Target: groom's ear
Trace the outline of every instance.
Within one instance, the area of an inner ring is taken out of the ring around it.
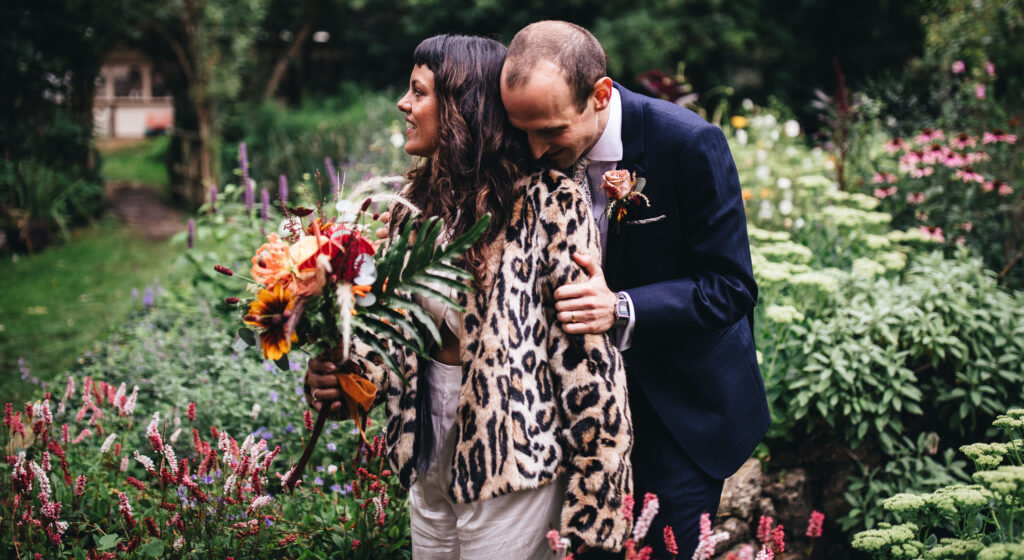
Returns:
[[[595,82],[594,87],[593,97],[595,101],[595,109],[600,112],[609,106],[612,96],[613,83],[610,77],[605,76]]]

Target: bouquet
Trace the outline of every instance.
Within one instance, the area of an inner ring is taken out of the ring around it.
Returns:
[[[436,243],[445,226],[440,218],[410,219],[389,242],[372,242],[367,235],[380,217],[369,209],[390,201],[407,207],[414,217],[419,211],[410,202],[395,194],[381,194],[366,198],[356,213],[345,212],[346,202],[338,203],[339,216],[329,216],[322,202],[313,208],[288,208],[282,199],[287,235],[269,234],[266,242],[252,255],[248,290],[253,297],[248,301],[239,338],[250,345],[259,345],[265,357],[276,362],[283,370],[288,368],[288,353],[304,347],[311,356],[328,355],[332,361],[346,362],[353,335],[375,350],[393,372],[400,372],[384,343],[404,346],[427,358],[425,334],[441,344],[441,335],[425,311],[411,299],[414,294],[436,299],[462,312],[461,305],[432,286],[443,285],[467,293],[472,274],[452,264],[486,231],[491,217],[485,215],[465,233],[442,246]],[[366,416],[374,401],[376,389],[368,380],[352,373],[337,373],[344,402],[362,434]],[[293,487],[315,446],[328,412],[320,411],[310,440],[301,458],[283,482],[286,487]],[[215,271],[236,277],[232,270],[217,264]],[[228,298],[233,303],[240,303],[240,298]]]

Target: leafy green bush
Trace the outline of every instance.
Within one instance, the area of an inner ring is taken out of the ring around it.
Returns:
[[[226,135],[234,144],[224,145],[222,169],[236,169],[237,142],[245,141],[251,156],[260,162],[259,168],[264,174],[253,175],[258,187],[270,188],[275,197],[280,175],[285,175],[290,182],[297,182],[306,173],[314,174],[318,169],[320,175],[311,180],[329,188],[332,184],[325,158],[330,158],[339,175],[345,174],[349,185],[359,182],[369,176],[392,175],[404,172],[410,164],[410,157],[404,153],[404,117],[395,104],[399,95],[387,93],[368,93],[351,90],[346,96],[305,103],[297,108],[285,109],[269,101],[247,109],[226,125]]]
[[[0,167],[0,228],[14,234],[12,239],[30,252],[42,250],[51,243],[54,228],[67,240],[69,233],[69,228],[99,215],[104,207],[105,197],[103,187],[98,181],[91,181],[77,174],[75,170],[67,171],[59,170],[48,163],[34,159],[26,159]]]
[[[976,469],[972,485],[960,484],[947,485],[929,494],[900,493],[883,500],[884,507],[902,523],[898,525],[883,524],[877,529],[860,532],[853,539],[854,548],[867,552],[874,558],[954,558],[987,560],[991,559],[1018,558],[1024,553],[1024,542],[1021,538],[1024,527],[1024,457],[1024,409],[1012,409],[1007,414],[999,416],[993,424],[1005,436],[1002,442],[987,444],[974,444],[961,447],[961,451],[973,461]]]

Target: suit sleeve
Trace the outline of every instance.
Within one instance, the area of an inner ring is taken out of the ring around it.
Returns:
[[[607,335],[567,335],[555,317],[553,290],[566,283],[583,282],[586,278],[585,272],[570,258],[573,252],[587,253],[600,260],[598,230],[575,184],[569,182],[550,194],[543,204],[540,217],[546,237],[544,245],[546,266],[542,289],[545,315],[548,323],[547,347],[549,368],[558,383],[558,398],[566,419],[566,428],[563,433],[569,478],[566,499],[561,516],[562,536],[570,536],[592,547],[618,550],[625,540],[632,521],[621,513],[622,497],[632,492],[630,453],[632,445],[632,427],[627,398],[624,362]]]
[[[682,237],[686,258],[694,260],[686,266],[696,272],[690,276],[627,289],[636,313],[635,339],[649,332],[675,332],[710,331],[730,325],[751,312],[757,300],[757,290],[752,271],[744,208],[735,166],[723,133],[716,127],[708,125],[689,137],[689,142],[679,142],[676,194],[678,198],[682,220]]]

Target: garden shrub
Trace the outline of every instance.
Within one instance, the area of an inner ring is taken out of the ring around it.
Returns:
[[[1011,409],[992,423],[1003,435],[1002,442],[965,445],[959,449],[974,462],[973,484],[954,484],[942,487],[928,494],[898,493],[884,500],[884,508],[897,518],[901,524],[881,524],[879,528],[860,532],[853,538],[853,546],[877,559],[899,558],[958,559],[978,560],[1019,558],[1024,552],[1024,542],[1021,538],[1024,527],[1024,438],[1024,409]]]
[[[2,547],[10,554],[29,551],[49,558],[123,552],[131,557],[203,558],[242,557],[398,558],[407,554],[409,525],[403,492],[382,454],[380,411],[368,431],[372,446],[361,446],[358,432],[330,423],[310,463],[316,466],[293,495],[282,492],[280,479],[297,459],[312,423],[299,385],[304,364],[295,363],[289,372],[280,372],[248,351],[241,355],[218,317],[203,311],[202,307],[165,297],[133,314],[126,326],[94,353],[84,356],[61,399],[48,395],[18,411],[8,403],[0,441],[9,460],[0,466],[4,485],[0,497],[0,516],[21,521],[13,532],[5,533]],[[89,398],[79,392],[92,386]]]

